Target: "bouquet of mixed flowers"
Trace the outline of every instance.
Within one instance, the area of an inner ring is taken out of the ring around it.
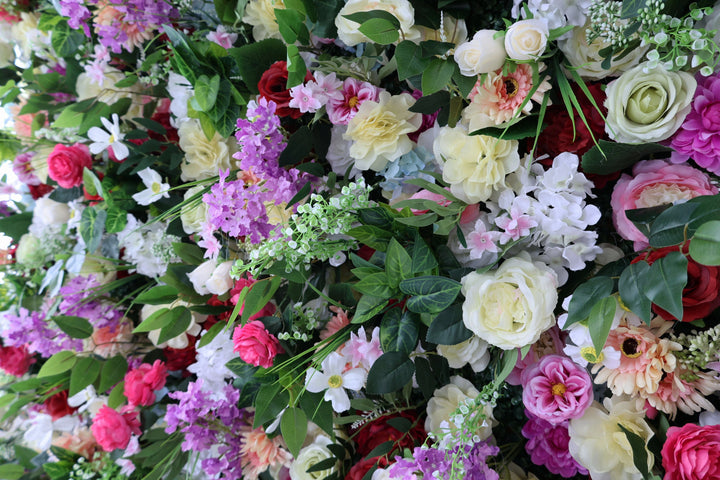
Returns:
[[[682,0],[213,0],[0,0],[0,104],[4,106],[0,265],[0,478],[11,479],[473,479],[720,480],[720,243],[720,5]]]

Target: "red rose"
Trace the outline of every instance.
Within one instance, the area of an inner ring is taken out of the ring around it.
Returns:
[[[26,346],[15,347],[11,346],[4,347],[0,345],[0,368],[8,374],[19,377],[25,374],[33,363],[35,363],[35,359],[29,353]]]
[[[83,180],[83,171],[84,167],[92,167],[92,159],[88,147],[81,144],[76,144],[72,146],[68,146],[57,144],[47,160],[49,177],[57,182],[60,187],[67,188],[71,188],[80,185]]]
[[[277,105],[276,114],[281,117],[289,116],[294,119],[299,118],[302,114],[298,108],[289,108],[289,103],[291,99],[290,93],[286,86],[288,78],[287,63],[284,61],[276,61],[268,70],[264,72],[258,84],[258,89],[261,96],[276,103]],[[304,81],[306,82],[313,79],[311,74],[307,71]]]
[[[67,402],[68,398],[68,390],[63,390],[45,400],[44,406],[48,414],[55,420],[71,414],[77,409],[69,406]]]
[[[191,374],[185,370],[189,365],[195,362],[196,356],[196,350],[195,346],[197,339],[193,336],[188,336],[188,346],[183,349],[176,349],[167,347],[163,350],[166,360],[166,367],[168,371],[183,371],[183,377],[187,377]]]
[[[691,322],[697,319],[703,318],[720,306],[719,286],[720,282],[720,267],[702,265],[696,262],[688,255],[686,246],[683,251],[688,259],[688,280],[682,294],[683,314],[682,322]],[[670,246],[643,253],[633,260],[634,263],[644,260],[651,265],[657,260],[664,257],[671,252],[681,251],[679,246]],[[653,310],[665,320],[678,320],[671,314],[653,303]]]
[[[396,444],[401,450],[406,448],[411,449],[418,443],[422,443],[425,439],[427,435],[422,422],[417,421],[417,415],[413,412],[403,411],[398,413],[381,417],[360,427],[355,436],[355,440],[358,449],[358,453],[364,457],[372,451],[377,446],[387,441],[397,442]],[[402,432],[391,425],[388,421],[394,418],[402,418],[406,419],[413,425],[408,432]],[[381,458],[381,466],[384,462]]]
[[[55,188],[47,184],[41,184],[39,185],[28,185],[28,188],[33,199],[36,200],[40,198],[53,191]]]
[[[720,449],[720,425],[710,425],[703,427],[692,424],[686,424],[681,427],[670,427],[667,431],[667,439],[662,449],[662,464],[666,472],[663,480],[720,480],[720,457],[717,453]]]
[[[357,463],[353,465],[346,475],[345,480],[362,480],[369,470],[375,466],[377,462],[377,456],[376,458],[364,459]]]

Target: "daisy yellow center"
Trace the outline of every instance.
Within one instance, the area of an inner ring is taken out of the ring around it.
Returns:
[[[342,377],[339,375],[331,375],[328,380],[328,384],[330,388],[338,388],[342,386]]]
[[[112,134],[111,134],[108,139],[108,143],[110,144],[115,143],[116,139],[115,141],[115,136]]]
[[[580,350],[581,357],[591,363],[598,363],[603,361],[604,357],[604,353],[602,352],[598,355],[594,347],[590,346],[584,347]]]
[[[153,184],[152,182],[151,188],[152,192],[156,194],[160,193],[161,189],[161,185],[159,183],[155,182]]]
[[[510,98],[514,97],[517,94],[519,85],[517,81],[513,78],[508,78],[504,80],[504,83],[507,97]]]
[[[567,388],[564,384],[560,383],[556,383],[552,385],[551,390],[553,395],[563,396],[567,389]]]
[[[353,108],[358,104],[359,100],[357,96],[352,96],[348,101],[348,105],[352,108]]]

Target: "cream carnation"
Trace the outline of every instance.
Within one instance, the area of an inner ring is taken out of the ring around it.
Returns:
[[[537,18],[517,21],[509,27],[505,35],[504,44],[505,49],[509,58],[520,61],[530,60],[534,60],[545,51],[549,34],[548,20],[544,18]]]
[[[454,54],[454,58],[459,67],[462,74],[471,77],[484,73],[488,73],[500,69],[505,64],[506,54],[504,43],[502,36],[498,38],[493,38],[498,31],[492,30],[479,30],[470,41],[462,44],[457,47]]]
[[[279,29],[274,10],[276,9],[284,9],[285,7],[283,0],[250,0],[246,5],[244,14],[242,21],[253,26],[253,36],[255,41],[259,41],[270,38],[282,39]]]
[[[462,291],[465,296],[463,307],[463,319],[465,326],[490,344],[506,350],[525,346],[536,342],[542,333],[554,325],[555,319],[553,312],[557,302],[557,277],[554,271],[541,262],[533,262],[527,253],[523,253],[507,260],[494,272],[481,274],[472,272],[462,278]]]
[[[450,184],[451,192],[464,201],[471,204],[485,201],[489,199],[493,192],[505,188],[505,179],[506,175],[515,171],[520,165],[520,160],[517,141],[508,141],[481,135],[468,135],[466,128],[462,124],[453,128],[443,127],[436,138],[433,147],[435,157],[442,166],[443,180]]]
[[[669,138],[680,126],[689,112],[697,83],[691,74],[684,72],[670,72],[661,67],[648,69],[647,62],[623,73],[620,77],[609,84],[606,90],[607,97],[604,105],[608,109],[606,131],[612,139],[618,142],[629,143],[640,143],[657,142]]]
[[[457,408],[468,399],[474,399],[479,395],[479,391],[475,388],[471,382],[466,379],[459,376],[454,376],[450,378],[450,383],[434,391],[433,396],[429,401],[427,405],[427,417],[425,423],[425,430],[440,435],[449,427],[452,422],[451,417]],[[475,433],[483,440],[487,439],[492,433],[492,427],[497,423],[494,418],[491,405],[484,405],[484,412],[487,424],[479,431]],[[454,425],[458,428],[462,425]]]
[[[400,29],[403,34],[408,34],[414,24],[414,8],[408,0],[348,0],[335,19],[339,39],[348,46],[354,46],[358,44],[370,40],[358,30],[359,24],[344,17],[344,16],[359,12],[366,12],[374,10],[382,10],[390,13],[397,18],[400,23]]]
[[[377,102],[368,100],[361,104],[355,116],[349,121],[347,130],[342,138],[353,142],[349,150],[350,156],[355,159],[355,165],[357,169],[380,171],[390,162],[409,152],[413,147],[413,142],[409,139],[407,134],[418,130],[422,121],[422,115],[408,111],[415,101],[411,95],[407,94],[393,96],[384,90],[380,95]]]
[[[181,178],[184,182],[210,178],[217,175],[220,169],[228,169],[231,165],[231,156],[234,152],[230,146],[234,139],[224,139],[216,132],[211,140],[208,140],[199,122],[193,119],[182,123],[178,131],[180,148],[185,152],[185,158],[181,166]]]

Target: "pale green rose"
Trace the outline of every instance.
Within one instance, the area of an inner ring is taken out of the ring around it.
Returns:
[[[37,268],[43,265],[46,255],[42,247],[42,243],[38,238],[28,232],[22,236],[19,241],[16,253],[16,259],[18,263],[31,268]]]
[[[645,143],[662,141],[673,135],[683,122],[691,108],[691,104],[697,83],[693,76],[685,72],[670,72],[661,67],[648,70],[646,62],[626,72],[609,84],[606,91],[607,97],[604,105],[608,109],[606,127],[606,131],[613,140],[623,143]]]

